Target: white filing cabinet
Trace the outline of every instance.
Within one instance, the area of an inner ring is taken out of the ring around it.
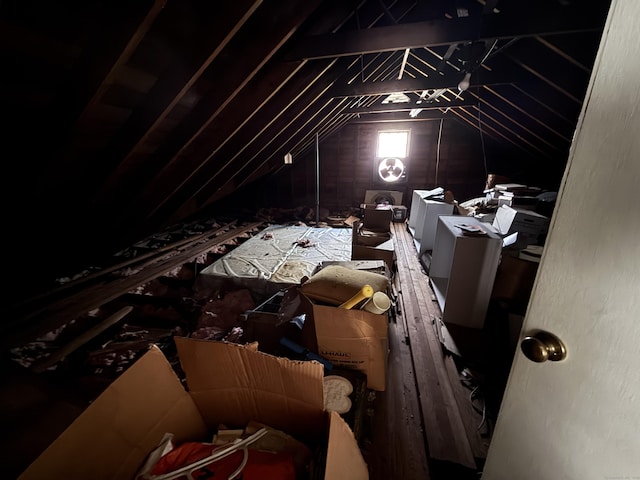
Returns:
[[[492,231],[490,226],[472,217],[458,216],[439,216],[429,273],[430,282],[442,312],[442,322],[479,329],[483,327],[502,248],[502,238]],[[484,234],[468,234],[458,225],[467,225],[481,228]]]
[[[413,237],[415,237],[416,230],[416,226],[419,218],[423,218],[423,213],[425,205],[422,201],[424,196],[428,195],[430,191],[428,190],[413,190],[412,194],[412,198],[408,221],[408,226],[409,230]]]
[[[412,200],[409,221],[409,230],[412,235],[419,257],[424,253],[433,249],[438,217],[441,215],[452,215],[454,210],[454,205],[434,200],[426,199],[422,197],[432,191],[418,190],[414,190]]]

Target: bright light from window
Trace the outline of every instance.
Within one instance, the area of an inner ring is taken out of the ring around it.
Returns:
[[[387,131],[387,132],[378,132],[378,144],[377,157],[380,158],[390,157],[405,158],[407,157],[409,131]]]

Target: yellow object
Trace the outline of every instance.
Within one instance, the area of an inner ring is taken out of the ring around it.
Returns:
[[[339,306],[339,308],[350,309],[362,301],[371,297],[374,293],[373,287],[369,285],[365,285],[360,289],[361,290],[348,300]]]

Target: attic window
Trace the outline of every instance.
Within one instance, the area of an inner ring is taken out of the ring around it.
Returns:
[[[378,132],[378,141],[377,158],[395,157],[400,158],[406,158],[408,154],[408,146],[409,130],[404,130],[402,131],[382,131]]]
[[[378,142],[377,151],[374,168],[379,180],[385,183],[392,183],[406,180],[406,164],[405,160],[408,155],[408,148],[409,130],[397,130],[395,131],[382,131],[378,132]]]

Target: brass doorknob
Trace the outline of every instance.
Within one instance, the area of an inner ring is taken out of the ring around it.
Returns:
[[[556,336],[548,332],[540,331],[531,336],[526,336],[522,341],[520,345],[522,351],[527,358],[535,362],[541,363],[548,360],[553,361],[560,361],[566,358],[567,354],[566,348],[563,342]]]

